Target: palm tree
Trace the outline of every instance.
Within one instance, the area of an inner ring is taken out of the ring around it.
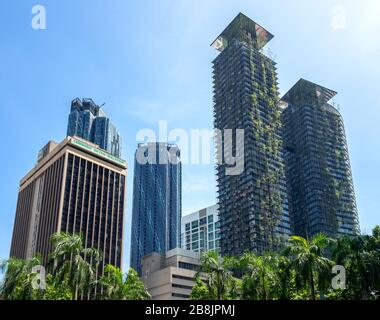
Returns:
[[[102,298],[106,300],[147,300],[151,298],[150,294],[148,292],[138,276],[137,272],[131,268],[127,276],[125,277],[120,269],[112,265],[106,265],[104,275],[100,278],[99,283],[103,289],[103,294]]]
[[[287,300],[291,299],[291,296],[294,285],[294,272],[291,268],[291,263],[289,259],[285,256],[279,254],[276,261],[275,271],[278,282],[276,288],[276,294],[279,300]]]
[[[94,248],[84,248],[82,242],[82,238],[80,235],[61,233],[59,233],[52,236],[52,241],[54,249],[50,256],[53,267],[53,275],[58,283],[66,281],[72,290],[73,299],[77,299],[79,294],[84,294],[89,291],[91,287],[95,284],[95,271],[101,259],[100,252]]]
[[[123,274],[120,269],[112,265],[108,264],[104,270],[104,275],[100,278],[99,283],[103,287],[103,292],[102,299],[109,300],[123,300],[124,296],[124,291]]]
[[[202,272],[207,274],[207,283],[210,295],[212,297],[218,300],[227,299],[229,286],[234,280],[231,273],[227,267],[228,260],[221,257],[217,253],[213,251],[208,252],[204,252],[201,257],[201,265],[198,272],[197,277]]]
[[[296,272],[296,284],[299,289],[305,284],[308,285],[310,292],[310,296],[312,300],[316,300],[316,287],[318,287],[321,292],[326,289],[328,278],[331,272],[332,261],[323,256],[323,251],[329,244],[329,240],[324,234],[317,234],[310,242],[303,237],[295,236],[290,237],[290,245],[285,250],[285,255],[289,257],[291,261],[290,264],[291,268]]]
[[[0,264],[0,271],[5,274],[4,278],[0,286],[0,295],[6,300],[13,300],[17,299],[24,300],[29,300],[33,299],[36,292],[33,288],[32,283],[36,275],[33,271],[33,267],[41,265],[41,260],[39,256],[36,256],[28,260],[24,260],[12,257],[5,261]]]
[[[274,294],[278,280],[275,270],[276,262],[276,257],[273,255],[268,255],[258,256],[253,253],[245,253],[240,260],[241,268],[243,272],[242,287],[242,295],[243,299],[260,300],[274,299]]]
[[[377,229],[375,228],[372,236],[341,237],[333,242],[332,251],[332,255],[337,264],[345,265],[347,278],[348,287],[345,293],[349,295],[350,298],[368,300],[372,294],[380,291],[380,243],[376,236]]]

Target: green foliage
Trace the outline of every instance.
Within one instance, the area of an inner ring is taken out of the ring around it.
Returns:
[[[306,285],[310,291],[310,297],[312,300],[316,300],[316,290],[318,289],[321,293],[325,292],[328,286],[331,273],[331,268],[334,263],[324,256],[324,252],[323,250],[327,248],[329,244],[329,239],[323,234],[317,235],[310,241],[298,236],[291,237],[290,241],[290,245],[285,251],[285,255],[291,259],[290,268],[296,272],[295,282],[298,289],[303,289]]]
[[[226,300],[230,299],[261,300],[296,300],[319,299],[342,300],[380,300],[380,226],[375,226],[372,235],[339,238],[332,240],[321,234],[310,240],[295,236],[291,237],[289,244],[282,254],[269,253],[262,255],[246,253],[239,257],[221,257],[215,252],[203,253],[195,284],[190,295],[191,300]],[[80,236],[63,234],[53,236],[54,250],[52,254],[53,272],[46,277],[46,289],[33,289],[32,285],[37,275],[32,269],[41,264],[41,258],[37,256],[27,260],[12,258],[0,264],[0,272],[6,272],[0,286],[0,297],[6,300],[67,300],[80,298],[82,294],[91,299],[95,298],[87,293],[96,285],[103,288],[97,298],[108,300],[146,300],[152,298],[135,270],[131,269],[125,276],[120,269],[112,265],[107,265],[100,280],[95,282],[94,271],[101,255],[97,250],[83,248]],[[334,290],[331,286],[332,272],[331,266],[336,264],[345,266],[347,279],[345,289]]]
[[[194,287],[193,287],[189,298],[191,299],[189,300],[211,300],[212,298],[212,296],[210,295],[208,287],[205,284],[199,276],[196,279],[196,283]]]
[[[332,249],[332,255],[335,261],[346,268],[347,283],[346,288],[341,294],[347,299],[363,300],[376,299],[380,299],[380,241],[379,234],[380,226],[375,226],[372,236],[343,237],[334,241]]]
[[[100,298],[104,300],[148,300],[151,298],[149,294],[144,285],[138,276],[137,272],[131,268],[126,276],[123,275],[122,271],[118,268],[112,265],[108,265],[105,267],[104,276],[100,277],[99,283],[103,289],[103,293]]]
[[[275,292],[277,281],[278,283],[277,274],[275,268],[276,264],[273,256],[270,255],[258,256],[252,253],[246,253],[240,258],[241,270],[243,271],[244,275],[242,279],[242,298],[252,300],[267,300]]]
[[[101,254],[96,248],[83,248],[82,237],[79,235],[74,235],[63,233],[59,233],[52,236],[52,241],[54,248],[50,256],[53,266],[53,273],[55,280],[59,283],[66,282],[71,289],[74,300],[77,299],[80,294],[87,295],[95,285],[95,271],[101,260]]]
[[[39,298],[39,299],[44,300],[72,300],[73,298],[71,289],[67,283],[68,282],[58,283],[57,282],[51,274],[49,274],[46,279],[46,289],[43,293]]]
[[[36,256],[31,259],[25,260],[14,258],[12,257],[6,261],[2,262],[0,265],[0,269],[2,273],[5,272],[4,278],[0,286],[0,294],[4,300],[32,300],[36,296],[37,292],[33,289],[32,284],[37,274],[32,271],[33,267],[40,265],[41,261],[39,256]]]
[[[201,265],[200,269],[198,273],[202,272],[207,274],[207,283],[209,294],[210,299],[215,300],[224,300],[229,299],[229,289],[235,285],[233,277],[231,272],[228,267],[229,260],[225,258],[221,257],[214,251],[204,252],[201,258]]]
[[[137,273],[134,269],[130,268],[125,283],[125,296],[127,300],[150,300],[151,298],[150,294],[149,293],[140,279]]]

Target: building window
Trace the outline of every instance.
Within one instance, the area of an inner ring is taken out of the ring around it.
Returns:
[[[191,277],[177,275],[173,274],[172,277],[173,279],[177,279],[191,281],[195,281],[195,279]]]
[[[199,224],[197,219],[196,221],[193,221],[192,224],[192,229],[198,228]]]
[[[180,261],[178,265],[179,268],[189,270],[198,270],[199,266],[194,264],[188,263],[187,263]]]
[[[188,299],[189,297],[189,296],[184,294],[172,293],[172,297],[176,297]]]
[[[211,215],[209,216],[208,217],[208,223],[212,223],[213,221],[213,216]]]
[[[181,285],[173,283],[172,286],[174,288],[179,288],[183,289],[192,290],[192,286]]]

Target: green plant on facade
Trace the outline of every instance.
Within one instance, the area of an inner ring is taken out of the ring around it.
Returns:
[[[281,128],[281,113],[278,104],[278,93],[275,70],[267,65],[265,56],[261,55],[261,84],[258,83],[255,77],[255,67],[251,71],[252,75],[254,92],[251,95],[251,104],[248,113],[253,125],[253,132],[255,139],[255,148],[258,157],[262,158],[264,166],[260,176],[256,180],[255,187],[262,191],[260,198],[260,207],[259,224],[258,228],[262,237],[267,237],[266,242],[268,246],[265,251],[280,246],[280,240],[276,234],[275,230],[281,215],[283,199],[279,189],[280,180],[284,177],[284,169],[282,163],[281,153],[282,143],[279,135]],[[264,107],[267,109],[268,118],[266,122],[261,116],[260,109]],[[250,65],[254,65],[252,59]],[[272,166],[274,162],[277,166]],[[251,60],[253,56],[251,52]]]

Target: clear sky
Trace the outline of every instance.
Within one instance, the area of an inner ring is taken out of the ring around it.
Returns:
[[[92,97],[98,104],[106,103],[105,110],[123,136],[123,156],[129,163],[126,222],[125,267],[129,265],[129,258],[133,163],[137,131],[143,128],[157,129],[159,120],[167,120],[170,128],[192,129],[212,128],[212,85],[211,62],[217,54],[209,45],[235,16],[241,11],[273,33],[275,37],[268,45],[278,64],[280,89],[283,94],[301,77],[338,91],[335,102],[339,104],[345,123],[362,231],[369,232],[374,225],[380,223],[380,165],[380,98],[379,94],[380,48],[379,34],[380,28],[380,2],[376,0],[286,0],[97,0],[67,0],[63,1],[23,0],[19,1],[3,1],[0,12],[0,93],[2,152],[0,172],[0,258],[8,258],[16,205],[19,180],[35,165],[38,150],[50,139],[61,141],[65,135],[70,102],[74,97]],[[183,170],[183,214],[188,213],[216,202],[216,191],[213,165],[184,165]],[[38,31],[31,28],[32,7],[37,4],[45,5],[47,12],[47,29]]]

